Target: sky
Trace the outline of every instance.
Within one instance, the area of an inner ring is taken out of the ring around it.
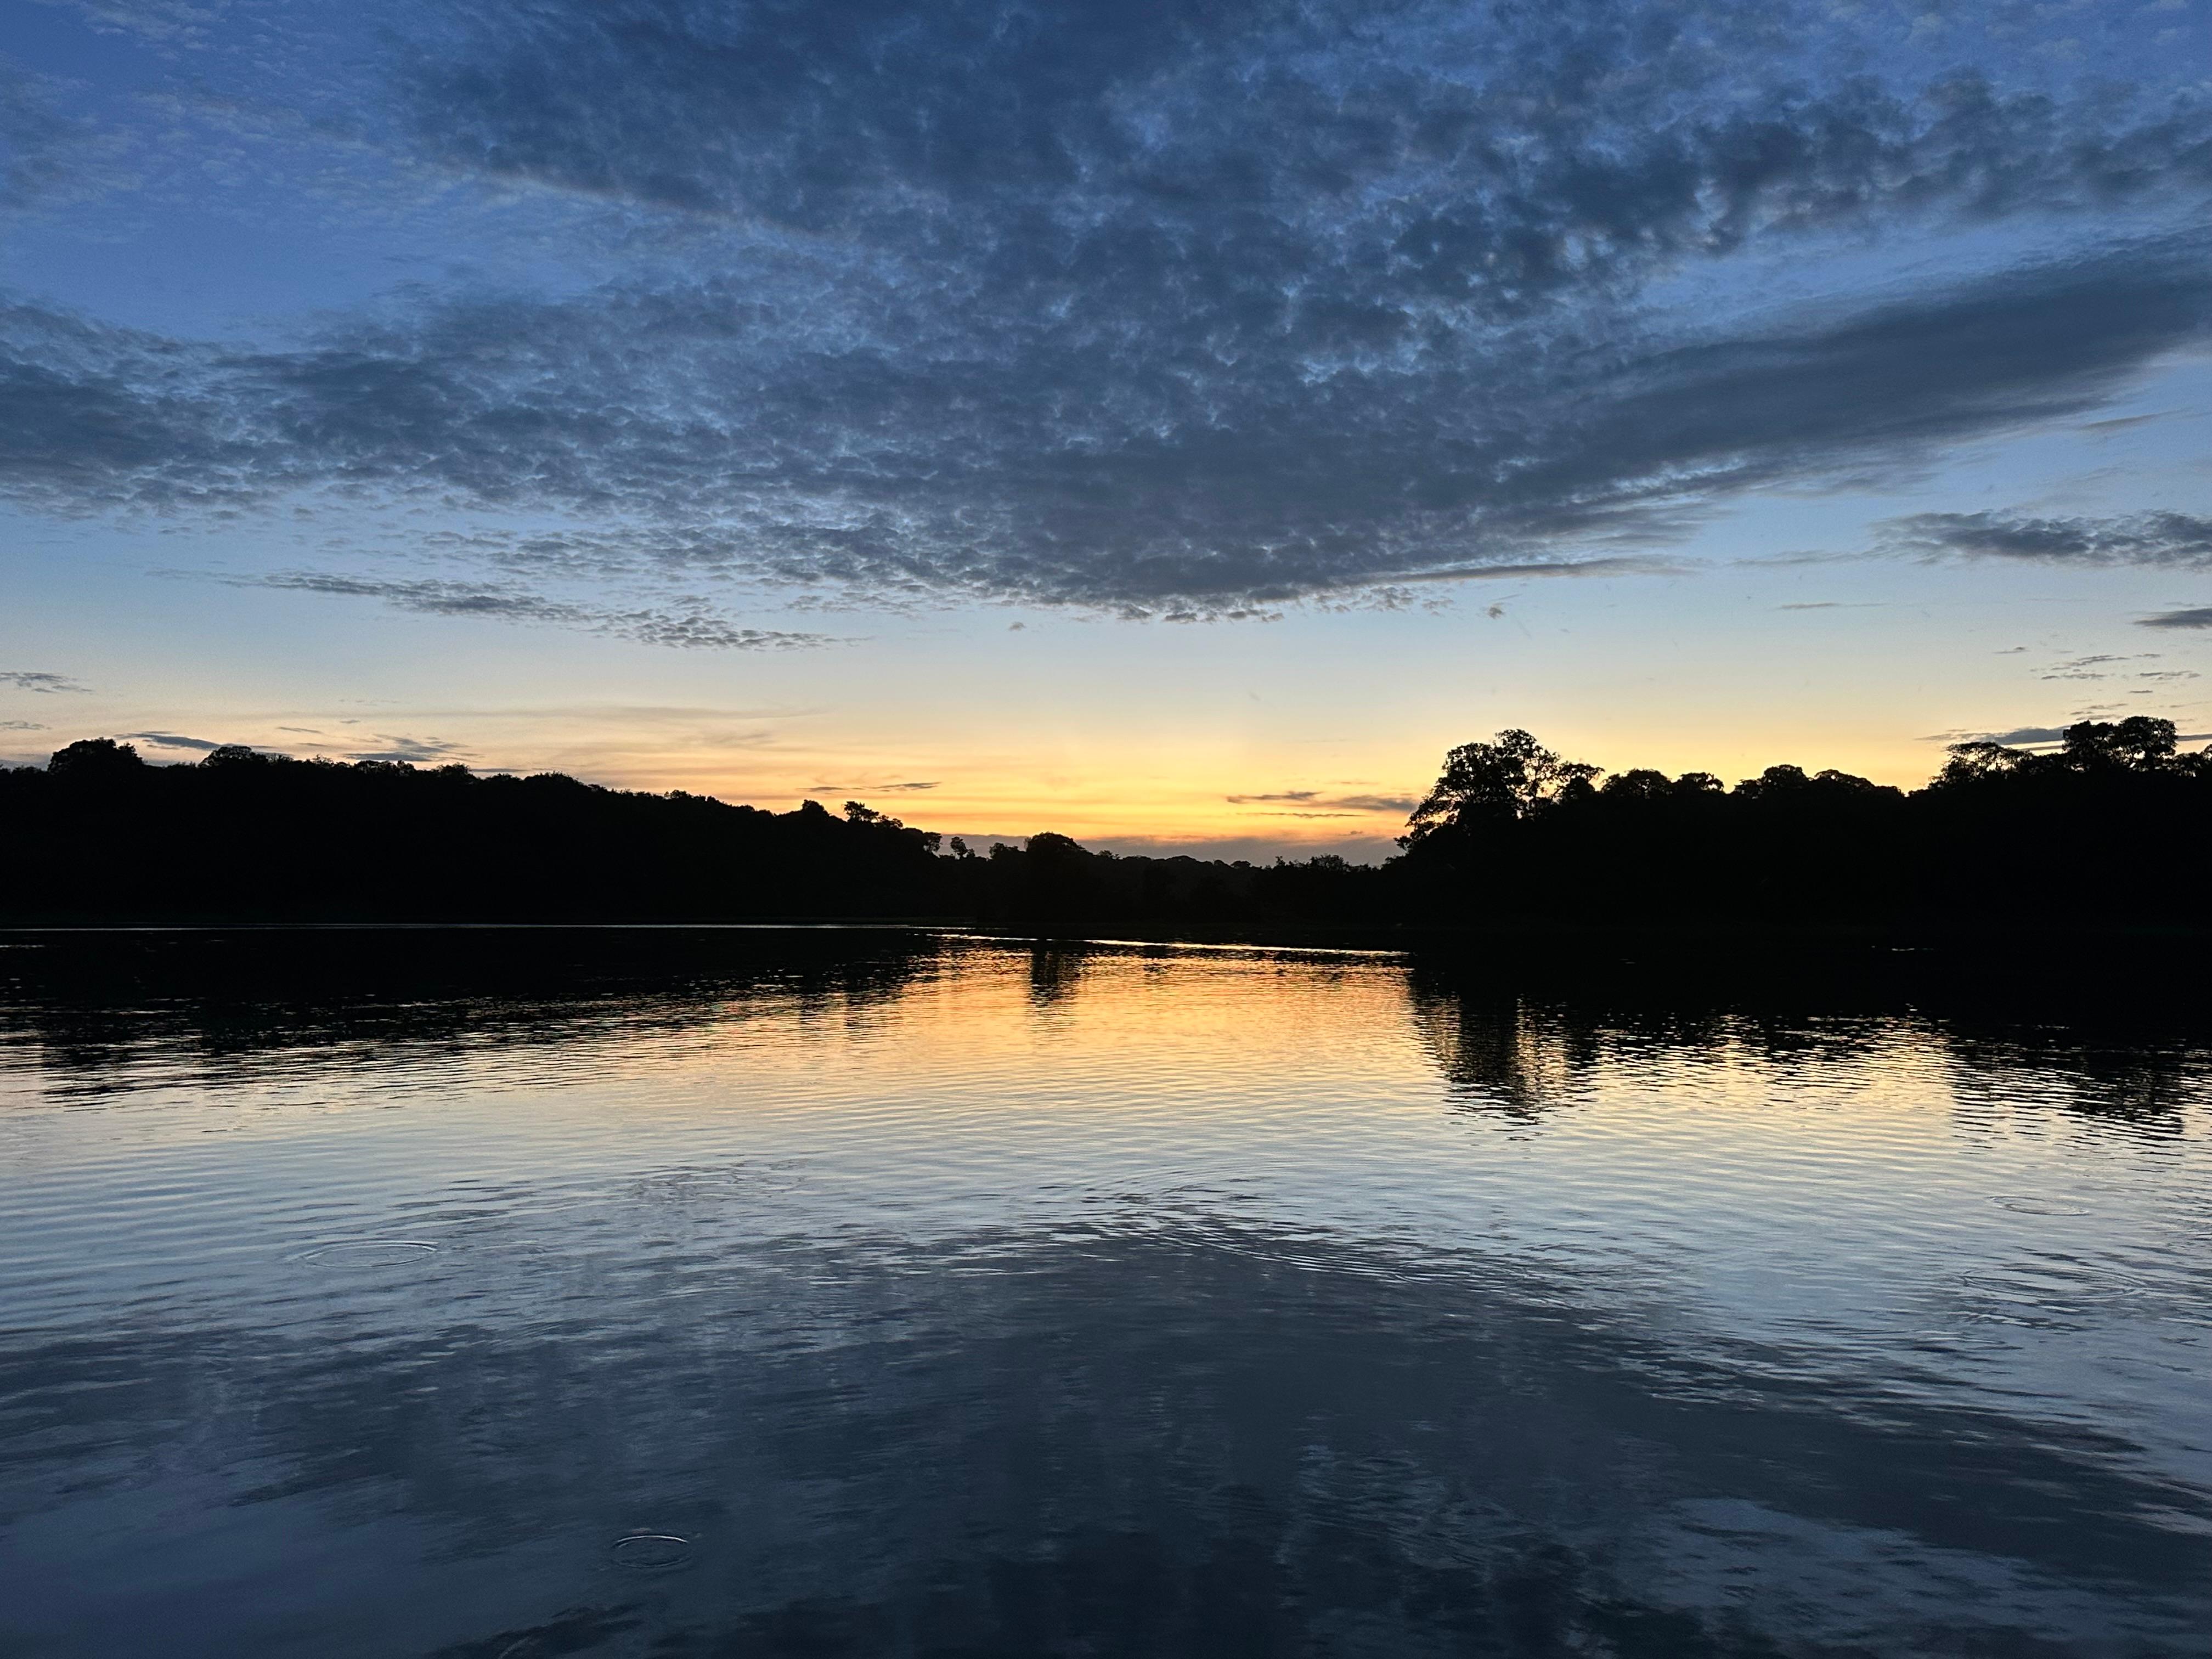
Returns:
[[[2212,732],[2212,0],[1432,3],[1425,0],[0,0],[0,763],[105,734],[178,762],[218,744],[575,776],[775,806],[857,798],[927,827],[989,840],[1050,829],[1120,849],[1382,857],[1449,745],[1521,726],[1577,759],[1743,777],[1781,761],[1917,784],[1962,737],[2046,741],[2069,720],[2148,713]]]

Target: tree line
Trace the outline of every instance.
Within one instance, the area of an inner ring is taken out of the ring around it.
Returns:
[[[2142,717],[2074,724],[2046,753],[1977,740],[1952,745],[1938,775],[1911,793],[1838,771],[1776,765],[1729,789],[1713,775],[1632,769],[1612,775],[1561,758],[1519,730],[1450,750],[1437,783],[1411,816],[1398,879],[1449,915],[1680,925],[1706,921],[1777,924],[2203,925],[2212,915],[2202,867],[2212,838],[2212,751],[2180,753],[2172,721]]]
[[[102,738],[70,744],[41,768],[0,769],[0,844],[10,877],[0,892],[0,921],[14,925],[301,921],[702,921],[906,919],[1034,933],[1310,931],[1370,934],[1571,927],[2205,926],[2212,917],[2201,863],[2212,839],[2212,751],[2180,753],[2172,722],[2138,717],[2073,726],[2049,753],[1978,741],[1956,744],[1931,782],[1910,793],[1842,773],[1776,766],[1730,788],[1710,775],[1603,770],[1564,758],[1519,730],[1455,748],[1408,822],[1399,855],[1372,867],[1328,856],[1264,864],[1095,852],[1052,832],[978,851],[850,800],[836,813],[813,801],[781,814],[690,793],[617,791],[557,775],[478,776],[464,767],[299,759],[230,746],[190,763],[149,765],[130,744]]]

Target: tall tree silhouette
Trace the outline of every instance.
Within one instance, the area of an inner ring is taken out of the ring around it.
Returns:
[[[1527,731],[1510,729],[1497,732],[1495,741],[1470,743],[1449,750],[1437,782],[1413,811],[1401,845],[1412,846],[1445,829],[1464,830],[1486,821],[1525,819],[1579,786],[1586,788],[1603,769],[1568,760],[1544,747]]]

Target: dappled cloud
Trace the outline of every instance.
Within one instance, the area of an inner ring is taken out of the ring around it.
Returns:
[[[561,292],[456,283],[253,344],[178,337],[20,300],[0,313],[0,478],[20,502],[52,514],[215,515],[325,492],[366,507],[437,502],[452,555],[526,578],[538,557],[566,576],[708,572],[877,599],[982,598],[1179,617],[1273,615],[1267,607],[1434,580],[1628,576],[1668,568],[1654,553],[1747,491],[1916,473],[1947,445],[2090,412],[2160,356],[2202,341],[2212,306],[2207,239],[2191,225],[2212,183],[2212,111],[2148,57],[2143,86],[2045,84],[2015,64],[1907,73],[1838,17],[1785,5],[1077,3],[1036,11],[987,0],[732,6],[673,0],[481,0],[431,14],[392,5],[383,64],[357,88],[358,132],[421,178],[537,192],[653,228],[627,268]],[[720,649],[819,643],[682,607],[618,611],[508,587],[339,575],[270,578],[292,588]],[[2189,564],[2205,544],[2170,514],[2072,555],[2013,544],[2065,532],[1972,514],[1901,521],[1895,538],[1925,549]],[[1966,252],[1899,280],[1775,285],[1772,264],[1832,246],[1918,246],[1949,236]],[[569,528],[526,537],[490,522],[514,510],[562,515]],[[1729,302],[1684,304],[1683,283],[1711,279]]]

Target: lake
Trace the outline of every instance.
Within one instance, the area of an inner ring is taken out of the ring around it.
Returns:
[[[632,1656],[2203,1655],[2212,1625],[2212,1032],[2192,959],[2130,974],[2080,961],[1867,959],[1848,972],[1655,962],[1414,962],[1394,955],[1022,943],[859,930],[415,930],[5,936],[0,988],[0,1652],[11,1656]]]

